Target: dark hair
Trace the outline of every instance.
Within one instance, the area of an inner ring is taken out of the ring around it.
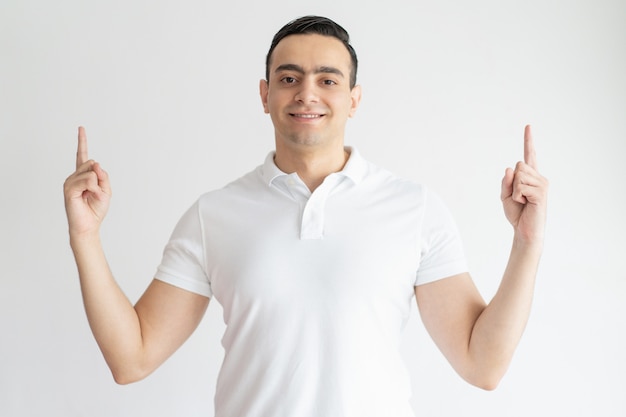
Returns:
[[[277,32],[273,39],[268,53],[266,57],[266,80],[269,81],[269,67],[272,54],[279,42],[287,36],[299,34],[316,34],[333,37],[339,40],[345,45],[351,57],[352,65],[350,76],[350,89],[356,85],[356,78],[358,62],[356,53],[354,49],[350,44],[350,40],[348,32],[342,27],[330,19],[318,16],[306,16],[294,20],[288,23]]]

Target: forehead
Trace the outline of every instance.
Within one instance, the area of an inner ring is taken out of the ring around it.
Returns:
[[[296,64],[304,67],[331,66],[347,70],[351,67],[350,55],[345,45],[339,40],[333,37],[316,34],[299,34],[295,35],[290,35],[281,40],[273,51],[271,58],[270,65],[272,69],[284,64]]]

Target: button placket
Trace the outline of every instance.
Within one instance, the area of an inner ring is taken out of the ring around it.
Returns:
[[[310,196],[304,207],[302,215],[300,239],[322,239],[324,234],[324,224],[325,204],[330,192],[337,185],[337,175],[331,173],[324,181]]]

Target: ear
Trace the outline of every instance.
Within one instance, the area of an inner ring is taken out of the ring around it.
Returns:
[[[265,114],[269,114],[269,109],[267,101],[268,99],[268,89],[269,91],[268,81],[261,79],[259,85],[259,90],[262,103]]]
[[[360,103],[361,99],[362,92],[361,87],[360,85],[357,85],[351,89],[351,102],[349,114],[349,117],[353,117]]]

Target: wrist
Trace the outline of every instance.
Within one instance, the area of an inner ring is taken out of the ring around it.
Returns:
[[[69,234],[70,238],[70,244],[71,248],[75,251],[81,248],[95,245],[100,245],[100,235],[98,230],[95,231],[85,232],[72,232],[71,230]]]
[[[515,232],[513,240],[513,249],[522,251],[527,252],[541,254],[543,250],[544,241],[543,237],[536,236],[532,238],[524,237]]]

